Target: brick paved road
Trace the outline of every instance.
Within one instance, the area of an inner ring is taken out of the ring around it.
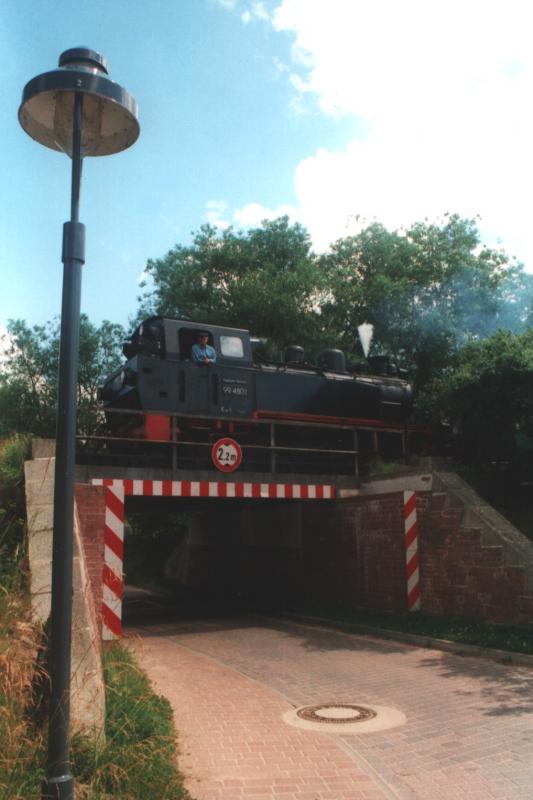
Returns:
[[[180,764],[201,779],[189,787],[198,800],[273,800],[345,800],[349,798],[419,798],[423,800],[490,800],[530,800],[533,796],[533,670],[496,663],[295,624],[245,619],[136,624],[128,632],[142,637],[137,646],[160,691],[175,698],[179,727],[185,734],[185,750]],[[341,735],[297,731],[278,722],[288,703],[296,706],[326,702],[356,702],[399,708],[408,717],[406,726],[378,733]]]

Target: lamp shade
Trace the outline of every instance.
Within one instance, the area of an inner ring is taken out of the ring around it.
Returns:
[[[84,95],[81,146],[81,156],[99,156],[112,154],[128,148],[137,140],[140,132],[137,103],[127,91],[108,77],[106,60],[99,54],[87,48],[75,48],[66,51],[60,56],[58,69],[42,74],[29,81],[24,88],[18,115],[21,126],[33,139],[47,147],[72,155],[72,141],[74,102],[75,95],[80,93]]]

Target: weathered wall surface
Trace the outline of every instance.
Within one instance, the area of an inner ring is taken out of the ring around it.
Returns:
[[[105,697],[101,657],[100,635],[97,622],[100,616],[86,567],[80,533],[81,527],[79,518],[75,513],[74,526],[73,594],[73,612],[71,670],[71,718],[73,730],[86,732],[98,738],[103,735],[105,716]],[[49,457],[35,459],[25,463],[25,479],[29,545],[31,603],[33,620],[44,625],[50,615],[54,472],[54,459]]]

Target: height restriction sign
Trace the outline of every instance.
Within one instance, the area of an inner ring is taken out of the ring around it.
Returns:
[[[217,469],[224,472],[231,472],[235,470],[240,466],[242,459],[242,452],[239,444],[232,438],[227,437],[219,439],[213,446],[212,451],[212,460]]]

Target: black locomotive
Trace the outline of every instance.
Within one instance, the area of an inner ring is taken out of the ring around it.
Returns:
[[[187,442],[205,443],[223,431],[238,437],[253,450],[257,469],[270,470],[275,451],[278,468],[294,471],[294,464],[287,461],[285,451],[293,446],[301,450],[331,450],[336,450],[339,456],[349,445],[353,452],[353,431],[359,428],[402,430],[411,411],[412,389],[403,372],[383,356],[371,358],[362,365],[347,366],[342,351],[330,348],[319,351],[313,364],[307,363],[302,347],[287,347],[280,363],[260,360],[255,351],[257,343],[246,330],[153,316],[138,326],[123,348],[127,361],[106,380],[100,391],[111,439]],[[209,344],[216,351],[216,362],[208,367],[193,361],[193,348],[201,331],[208,333]],[[274,445],[272,431],[259,436],[260,422],[279,423]],[[308,455],[306,469],[315,460],[314,471],[322,471],[325,458]],[[212,430],[204,442],[197,430]],[[266,453],[260,454],[261,448],[269,450],[270,463],[265,462]]]

